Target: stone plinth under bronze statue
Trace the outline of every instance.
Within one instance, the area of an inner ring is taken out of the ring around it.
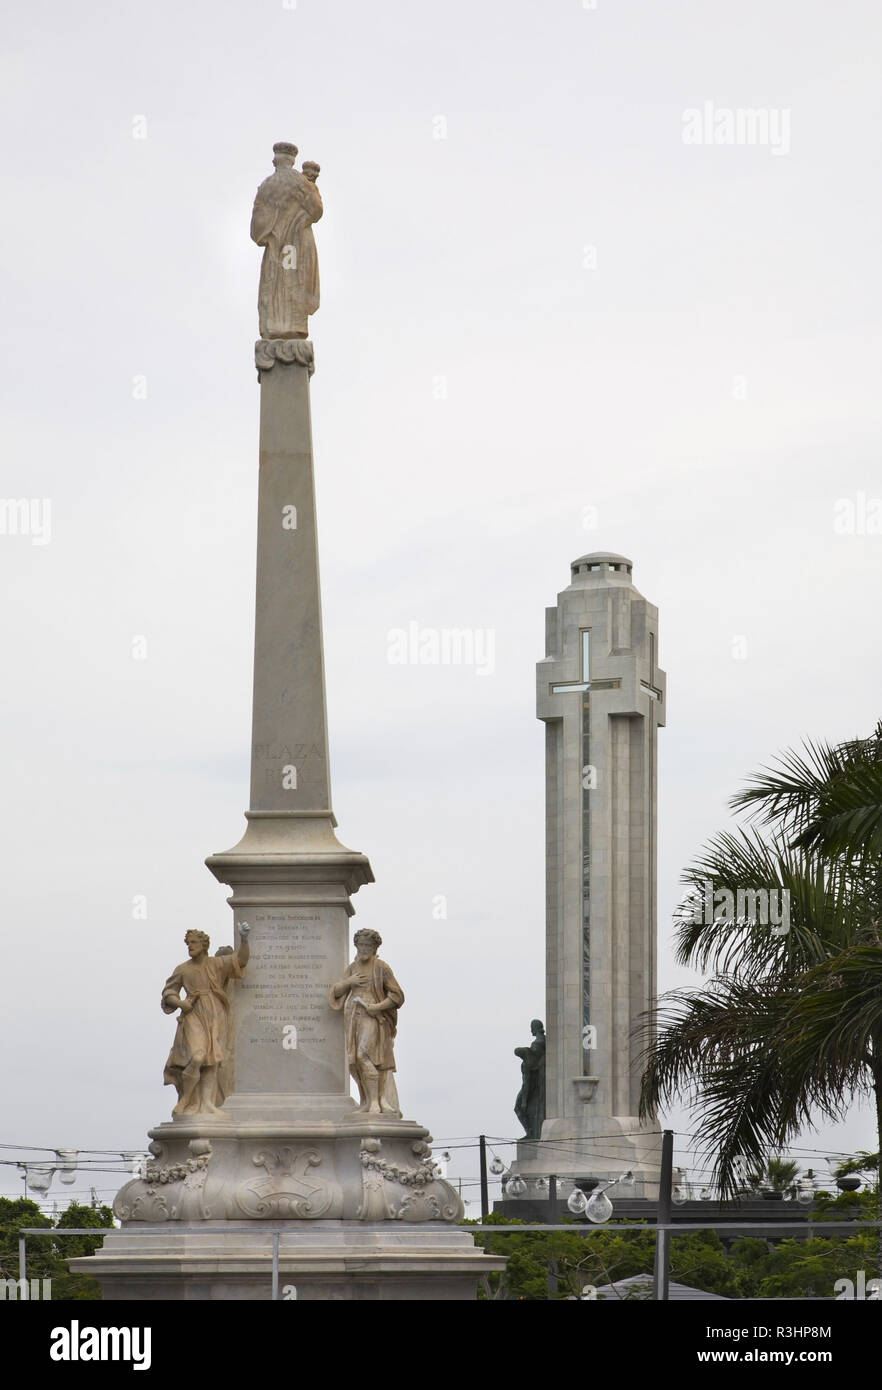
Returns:
[[[104,1299],[269,1299],[273,1229],[279,1232],[280,1280],[302,1299],[474,1299],[479,1278],[505,1263],[476,1249],[461,1221],[463,1204],[432,1162],[428,1130],[400,1116],[393,1043],[403,994],[390,967],[377,957],[378,933],[356,932],[356,958],[348,964],[352,894],[374,878],[367,857],[339,843],[331,804],[309,393],[314,351],[305,336],[308,315],[318,307],[318,268],[312,226],[322,214],[314,164],[294,169],[295,146],[274,147],[276,173],[258,189],[250,231],[265,249],[259,290],[260,339],[254,348],[261,395],[255,643],[250,805],[245,834],[235,847],[206,861],[213,874],[232,889],[236,947],[210,958],[201,932],[187,933],[191,959],[177,968],[163,989],[163,1008],[180,1014],[165,1077],[179,1091],[174,1116],[150,1131],[152,1160],[145,1175],[125,1185],[114,1204],[122,1229],[109,1233],[100,1252],[71,1264],[101,1281]],[[350,1095],[350,1077],[359,1085],[359,1104]]]

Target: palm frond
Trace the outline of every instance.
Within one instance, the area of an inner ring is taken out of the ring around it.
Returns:
[[[842,772],[848,756],[843,750],[844,746],[806,740],[803,745],[804,752],[789,750],[780,755],[772,766],[763,768],[749,779],[746,785],[729,800],[735,810],[748,810],[751,819],[774,824],[782,831],[800,828],[814,813],[818,800],[832,780]]]
[[[877,858],[882,856],[882,762],[874,761],[866,765],[851,767],[830,784],[818,801],[814,816],[799,834],[794,843],[801,848],[811,849],[832,856]]]
[[[818,856],[779,841],[767,842],[755,831],[723,832],[711,840],[694,863],[680,877],[690,890],[674,913],[676,955],[680,963],[721,974],[737,973],[757,979],[768,973],[792,976],[819,962],[860,933],[867,914],[844,869]],[[761,909],[777,904],[778,926],[770,920],[772,913]],[[725,910],[730,903],[735,911],[729,915]]]
[[[798,981],[796,997],[784,1022],[781,1039],[796,1067],[805,1068],[813,1061],[825,1075],[829,1089],[838,1092],[866,1089],[869,1083],[867,1068],[872,1064],[882,1033],[882,947],[857,943],[809,971]]]
[[[686,990],[663,996],[659,1013],[660,1032],[641,1059],[644,1067],[640,1115],[653,1115],[656,1109],[676,1099],[701,1110],[696,1140],[699,1149],[707,1153],[723,1192],[730,1196],[739,1184],[739,1159],[753,1165],[762,1163],[770,1149],[780,1148],[784,1141],[779,1119],[783,1090],[789,1081],[776,1039],[790,1000],[774,986],[747,985],[722,975],[697,992]]]
[[[869,738],[848,740],[834,746],[823,742],[805,741],[802,752],[791,750],[778,757],[775,767],[762,769],[730,801],[736,810],[747,810],[750,817],[776,825],[778,832],[804,848],[817,848],[829,855],[864,856],[882,854],[882,720]]]

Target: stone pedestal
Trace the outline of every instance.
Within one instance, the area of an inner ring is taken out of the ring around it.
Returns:
[[[630,1170],[634,1180],[621,1190],[629,1196],[657,1201],[660,1172],[661,1134],[653,1127],[641,1126],[638,1117],[586,1116],[576,1126],[571,1119],[545,1121],[541,1141],[520,1140],[517,1145],[517,1158],[512,1167],[525,1181],[527,1189],[522,1198],[529,1201],[547,1199],[547,1181],[550,1174],[556,1175],[558,1195],[564,1200],[581,1180],[594,1179],[602,1186]],[[616,1200],[616,1188],[609,1195]]]
[[[342,1116],[351,1103],[342,1015],[328,1007],[329,989],[342,975],[349,957],[350,919],[355,912],[349,896],[374,878],[367,857],[342,846],[334,834],[335,819],[329,811],[321,818],[295,811],[248,811],[248,829],[238,847],[206,860],[214,875],[234,889],[230,899],[237,931],[240,921],[249,923],[251,955],[244,978],[238,983],[232,1002],[232,1027],[235,1049],[235,1089],[224,1107],[232,1117],[266,1119],[281,1106],[287,1118],[293,1105],[319,1116]]]
[[[482,1258],[465,1230],[366,1226],[355,1229],[345,1223],[321,1221],[305,1229],[289,1225],[279,1239],[279,1295],[281,1299],[387,1301],[474,1300],[477,1264]],[[267,1301],[272,1298],[272,1236],[269,1226],[230,1222],[220,1226],[157,1227],[149,1238],[129,1226],[106,1241],[103,1250],[90,1261],[71,1262],[72,1268],[88,1266],[88,1271],[101,1280],[104,1300]],[[501,1261],[486,1258],[486,1272],[500,1268]]]
[[[293,1284],[300,1299],[474,1298],[478,1276],[501,1265],[475,1248],[471,1236],[455,1224],[463,1217],[459,1196],[437,1174],[430,1155],[428,1131],[405,1120],[369,1120],[349,1101],[345,1116],[286,1122],[170,1122],[151,1131],[153,1158],[144,1177],[127,1183],[113,1205],[124,1229],[110,1234],[96,1256],[71,1263],[100,1279],[105,1298],[268,1299],[272,1289],[272,1230],[281,1231],[279,1250],[280,1285]],[[323,1108],[288,1104],[288,1110]],[[281,1095],[275,1108],[285,1109]]]

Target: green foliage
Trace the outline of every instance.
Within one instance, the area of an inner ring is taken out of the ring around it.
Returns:
[[[846,1277],[854,1281],[862,1268],[871,1276],[878,1245],[872,1228],[849,1236],[832,1232],[830,1237],[790,1238],[773,1243],[749,1235],[727,1242],[713,1229],[672,1236],[670,1251],[670,1281],[732,1299],[832,1297],[836,1280]],[[630,1228],[627,1222],[592,1229],[590,1235],[563,1232],[476,1233],[475,1242],[493,1253],[509,1257],[505,1273],[486,1276],[479,1297],[506,1300],[560,1300],[579,1295],[586,1284],[599,1288],[639,1274],[653,1275],[656,1236],[651,1230]],[[829,1212],[828,1220],[874,1218],[873,1195],[848,1193],[818,1204]],[[637,1293],[622,1288],[618,1297],[643,1299],[652,1291],[642,1287]],[[520,1225],[494,1213],[485,1224]],[[549,1275],[556,1275],[558,1289],[550,1292]],[[844,1196],[853,1199],[850,1207],[840,1201]],[[867,1197],[864,1203],[854,1203],[855,1196]]]
[[[546,1300],[550,1297],[560,1299],[580,1292],[584,1284],[596,1282],[589,1273],[580,1274],[592,1243],[579,1234],[555,1231],[495,1234],[488,1232],[477,1233],[474,1241],[490,1253],[502,1255],[509,1259],[505,1273],[485,1276],[479,1297],[494,1299]],[[494,1212],[486,1220],[489,1225],[523,1225]],[[549,1293],[549,1279],[556,1272],[558,1286],[557,1293]],[[638,1257],[636,1272],[643,1268]]]
[[[778,1155],[769,1158],[766,1163],[766,1176],[773,1189],[785,1191],[792,1187],[801,1170],[798,1161],[788,1160]]]
[[[51,1229],[53,1224],[50,1218],[46,1217],[36,1203],[26,1198],[16,1199],[0,1198],[0,1276],[4,1279],[19,1277],[18,1231],[20,1227],[45,1227]],[[53,1252],[53,1241],[39,1236],[29,1236],[27,1242],[29,1277],[40,1278],[50,1277]]]
[[[859,1151],[856,1155],[838,1165],[835,1170],[836,1177],[841,1177],[859,1174],[867,1174],[872,1175],[873,1179],[877,1179],[880,1165],[880,1154],[866,1151]]]
[[[779,1155],[769,1157],[764,1163],[748,1174],[748,1183],[754,1191],[766,1189],[776,1191],[785,1192],[793,1188],[796,1179],[800,1171],[800,1164],[793,1160],[788,1160]]]
[[[815,1194],[814,1209],[818,1220],[824,1221],[873,1220],[878,1219],[878,1197],[875,1186],[855,1192],[839,1192],[835,1195],[825,1192],[819,1192]]]
[[[809,1290],[813,1290],[815,1295],[832,1295],[834,1282],[847,1268],[854,1274],[854,1266],[849,1261],[843,1243],[814,1237],[806,1241],[784,1240],[768,1250],[764,1258],[754,1262],[750,1270],[750,1278],[745,1281],[747,1296],[778,1298],[784,1297],[797,1298],[805,1297]]]
[[[31,1235],[27,1236],[27,1279],[51,1279],[52,1301],[101,1300],[100,1284],[88,1276],[69,1273],[67,1265],[69,1259],[90,1254],[101,1246],[103,1235],[94,1236],[69,1236],[62,1239]],[[99,1232],[114,1225],[110,1207],[94,1208],[71,1203],[54,1224],[31,1199],[0,1199],[0,1277],[18,1279],[18,1230],[22,1227],[45,1227],[51,1232],[54,1228],[75,1227],[93,1227]]]
[[[672,1281],[731,1298],[740,1297],[739,1270],[737,1264],[727,1252],[719,1234],[712,1230],[705,1230],[671,1237],[671,1251],[670,1276]]]
[[[90,1255],[100,1248],[103,1241],[103,1234],[94,1237],[74,1235],[65,1237],[57,1242],[60,1268],[53,1278],[52,1292],[53,1300],[101,1300],[101,1289],[97,1281],[85,1275],[68,1273],[67,1261],[74,1258]],[[113,1226],[112,1210],[106,1205],[97,1208],[71,1203],[57,1220],[56,1227],[92,1227],[102,1231]]]

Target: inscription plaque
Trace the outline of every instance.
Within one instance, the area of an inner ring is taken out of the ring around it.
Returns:
[[[234,1000],[236,1045],[236,1092],[259,1092],[309,1094],[350,1093],[341,1017],[326,1004],[329,988],[341,975],[345,965],[348,917],[344,909],[331,906],[247,908],[240,915],[251,924],[251,957],[246,977],[238,983]]]

